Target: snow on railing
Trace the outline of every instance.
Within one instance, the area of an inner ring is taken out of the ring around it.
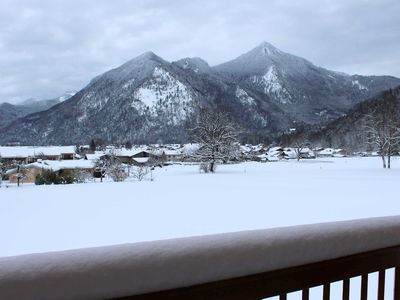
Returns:
[[[400,266],[400,216],[357,220],[239,232],[150,242],[74,250],[0,258],[0,299],[42,299],[108,299],[128,296],[132,299],[260,299],[278,294],[282,299],[286,299],[286,293],[297,290],[303,290],[303,299],[308,299],[308,288],[317,285],[324,285],[324,299],[329,299],[329,284],[335,280],[343,280],[345,287],[351,276],[363,275],[362,288],[365,292],[365,277],[368,273]],[[343,288],[343,299],[348,299],[345,294],[347,289]],[[396,280],[400,283],[400,277],[397,273]],[[396,299],[400,296],[397,290]]]

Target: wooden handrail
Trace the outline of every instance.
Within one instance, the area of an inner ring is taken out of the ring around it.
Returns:
[[[114,298],[120,300],[184,300],[192,299],[223,300],[227,299],[238,300],[256,300],[280,295],[280,300],[286,299],[286,294],[302,290],[303,299],[309,299],[309,289],[318,286],[323,286],[323,300],[330,300],[330,284],[337,281],[344,281],[343,300],[349,299],[350,278],[362,275],[361,292],[361,300],[367,300],[368,274],[379,271],[379,279],[378,300],[384,299],[385,270],[396,267],[395,278],[395,300],[400,300],[400,272],[400,246],[397,246],[331,260],[248,276],[171,290],[127,297]]]
[[[385,269],[395,268],[394,299],[400,300],[400,216],[385,217],[249,231],[168,240],[36,254],[0,258],[0,298],[9,300],[100,299],[166,300],[170,299],[243,300],[258,300],[277,295],[283,300],[289,292],[301,291],[304,300],[309,299],[309,288],[323,285],[323,300],[330,300],[331,282],[343,281],[343,299],[349,299],[350,277],[361,276],[361,297],[366,300],[369,273],[379,271],[378,300],[384,300]]]

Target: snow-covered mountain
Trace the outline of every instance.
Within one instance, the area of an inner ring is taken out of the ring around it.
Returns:
[[[365,128],[367,120],[367,114],[369,114],[373,111],[379,114],[385,114],[387,108],[393,106],[397,113],[397,119],[400,115],[400,85],[396,88],[392,89],[383,92],[363,102],[358,104],[346,115],[329,123],[321,128],[307,128],[307,139],[314,144],[326,147],[331,147],[340,148],[348,150],[359,151],[373,150],[374,145],[368,145],[368,137]],[[288,137],[289,142],[298,138],[298,134],[294,134]]]
[[[399,79],[388,76],[362,76],[356,75],[352,76],[342,73],[331,71],[314,65],[305,59],[283,52],[267,42],[263,42],[257,47],[233,60],[214,67],[214,70],[218,72],[223,76],[230,78],[239,84],[253,90],[256,90],[267,95],[284,109],[288,113],[293,115],[300,121],[308,123],[317,123],[324,119],[330,120],[340,116],[350,109],[354,104],[374,95],[378,92],[399,85]]]
[[[25,144],[43,144],[84,143],[93,138],[102,139],[108,142],[123,142],[130,141],[138,143],[155,142],[180,142],[188,139],[187,132],[199,106],[205,105],[229,111],[239,124],[257,133],[266,129],[268,124],[274,120],[274,116],[279,115],[275,120],[283,119],[283,112],[264,103],[264,98],[235,84],[209,74],[194,71],[179,64],[167,62],[151,52],[147,52],[116,68],[96,77],[83,89],[71,98],[47,111],[32,114],[20,119],[0,132],[0,142],[17,140]]]
[[[34,98],[31,98],[14,105],[6,102],[0,104],[0,128],[4,127],[8,125],[17,119],[25,116],[29,114],[37,112],[46,110],[57,104],[66,100],[73,96],[76,93],[69,91],[54,99],[38,100]]]
[[[96,77],[84,88],[69,99],[45,111],[31,114],[15,121],[7,127],[0,130],[0,143],[16,141],[26,144],[57,144],[86,143],[93,139],[122,143],[128,141],[135,143],[162,142],[182,142],[188,140],[187,128],[191,126],[201,105],[228,112],[243,130],[242,140],[249,142],[257,142],[296,126],[299,122],[318,123],[340,116],[356,103],[372,94],[399,84],[400,79],[392,77],[373,77],[351,76],[330,71],[320,68],[301,58],[285,53],[265,42],[233,61],[212,68],[201,58],[187,58],[171,63],[148,51],[118,67]]]

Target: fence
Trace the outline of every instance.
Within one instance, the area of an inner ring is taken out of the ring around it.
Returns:
[[[261,299],[277,295],[284,300],[287,294],[294,291],[302,291],[302,299],[309,299],[309,288],[316,286],[323,285],[323,300],[330,299],[330,287],[332,282],[343,281],[343,292],[342,299],[349,299],[350,278],[361,275],[361,300],[367,299],[368,273],[379,272],[377,300],[384,300],[385,270],[389,268],[396,268],[394,279],[394,300],[400,300],[400,216],[388,217],[260,230],[132,244],[0,258],[0,299],[132,299],[136,300],[165,299],[212,299],[252,300]]]

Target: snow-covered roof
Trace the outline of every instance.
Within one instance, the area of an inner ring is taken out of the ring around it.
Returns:
[[[104,156],[104,154],[112,154],[117,156],[126,157],[130,157],[138,154],[142,152],[144,152],[153,153],[153,152],[149,147],[145,146],[138,146],[131,149],[123,148],[111,148],[111,147],[104,152],[102,152]]]
[[[56,171],[67,169],[92,169],[94,166],[94,162],[90,160],[63,160],[59,161],[49,160],[41,160],[43,161],[39,161],[25,165],[24,168],[37,168]],[[6,173],[7,175],[15,173],[17,169],[15,168],[10,170]]]
[[[139,163],[144,163],[148,162],[149,158],[150,157],[140,157],[136,158],[132,158],[133,160]]]
[[[97,151],[93,154],[87,154],[85,155],[88,161],[89,160],[93,161],[99,159],[103,156],[106,155],[104,152]]]
[[[302,148],[300,152],[303,153],[313,153],[313,152],[310,148],[306,147],[304,148]]]
[[[25,146],[2,146],[0,149],[0,155],[5,158],[18,158],[33,157],[42,155],[51,156],[57,156],[63,154],[75,154],[75,146],[43,146],[39,147]]]
[[[42,164],[46,164],[51,167],[51,169],[55,171],[65,169],[90,169],[94,167],[94,165],[93,161],[87,160],[68,160],[54,161],[44,160],[46,161],[42,161]]]
[[[244,145],[240,145],[240,149],[241,151],[246,153],[251,152],[258,152],[264,149],[263,145],[262,144],[254,145],[250,144],[246,144]]]
[[[262,155],[257,155],[258,158],[262,160],[274,161],[278,161],[279,160],[276,156],[272,156],[268,154],[260,154]]]
[[[276,147],[272,147],[268,149],[268,152],[272,152],[281,151],[284,149],[280,146],[274,146]]]
[[[327,148],[323,149],[317,152],[321,155],[332,155],[335,151],[335,149],[331,148]]]
[[[182,149],[182,153],[187,154],[185,155],[190,155],[199,150],[200,146],[200,144],[196,143],[187,143],[189,144],[185,144]]]
[[[113,153],[117,156],[119,156],[130,157],[142,152],[148,152],[147,148],[134,148],[130,149],[122,148],[120,149],[114,149],[108,153],[114,152]]]
[[[247,145],[240,145],[240,150],[243,152],[250,152],[251,151],[251,147],[250,147]]]
[[[164,149],[164,154],[168,156],[177,156],[182,154],[182,151],[177,149],[178,150],[170,150],[166,149],[165,151]]]

